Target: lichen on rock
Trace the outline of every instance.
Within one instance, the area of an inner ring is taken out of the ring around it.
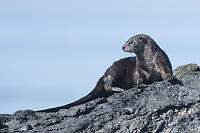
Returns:
[[[183,77],[183,76],[190,75],[200,75],[200,69],[198,65],[196,64],[190,63],[192,64],[189,64],[177,67],[173,72],[174,76],[179,79]]]

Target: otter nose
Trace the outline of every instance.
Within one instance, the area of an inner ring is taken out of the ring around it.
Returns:
[[[123,51],[125,48],[124,44],[122,47]]]

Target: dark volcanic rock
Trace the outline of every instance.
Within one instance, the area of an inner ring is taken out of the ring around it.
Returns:
[[[64,109],[54,113],[36,113],[30,110],[18,111],[12,115],[6,115],[4,114],[0,115],[0,132],[23,132],[27,133],[40,132],[44,133],[49,132],[56,133],[54,132],[63,133],[63,132],[70,133],[79,132],[88,133],[92,132],[101,133],[128,133],[151,132],[156,133],[160,132],[167,133],[178,133],[191,132],[195,133],[200,132],[200,74],[197,73],[199,69],[195,69],[195,74],[187,72],[185,71],[192,69],[187,69],[183,67],[180,69],[185,70],[180,78],[181,84],[172,84],[167,81],[158,82],[150,85],[145,88],[139,89],[134,88],[121,93],[117,93],[107,98],[100,98],[78,106],[75,106],[69,109]]]

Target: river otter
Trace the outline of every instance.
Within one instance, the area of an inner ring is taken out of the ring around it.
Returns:
[[[122,49],[126,52],[134,52],[136,55],[136,72],[135,72],[138,77],[137,80],[137,84],[148,84],[152,83],[156,81],[165,80],[170,80],[170,82],[173,78],[172,69],[171,64],[168,57],[165,53],[156,43],[153,39],[148,36],[144,34],[139,34],[129,39],[122,47]]]
[[[115,92],[121,92],[130,88],[145,85],[152,83],[156,81],[167,80],[171,80],[172,78],[172,69],[171,64],[167,56],[163,50],[159,47],[153,39],[148,36],[144,34],[140,34],[131,38],[123,45],[122,49],[126,52],[134,52],[136,55],[136,57],[130,57],[122,59],[113,63],[113,65],[108,68],[102,77],[101,77],[97,83],[95,88],[86,96],[76,101],[66,105],[58,107],[43,110],[35,111],[38,112],[55,112],[59,110],[60,109],[66,109],[76,105],[79,105],[100,97],[105,97],[109,96]]]

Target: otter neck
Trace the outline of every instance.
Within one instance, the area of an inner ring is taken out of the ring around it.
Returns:
[[[139,53],[135,53],[136,55],[136,61],[138,65],[142,68],[144,67],[151,66],[155,57],[155,53],[157,52],[151,50],[155,49],[154,50],[156,49],[151,47],[153,46],[146,45],[143,50],[144,51]]]
[[[138,60],[143,61],[145,61],[152,60],[155,55],[155,51],[152,51],[152,48],[147,46],[146,46],[143,51],[144,52],[141,52],[135,53]]]
[[[144,61],[146,60],[144,56],[144,54],[140,53],[135,53],[136,55],[137,60]]]

